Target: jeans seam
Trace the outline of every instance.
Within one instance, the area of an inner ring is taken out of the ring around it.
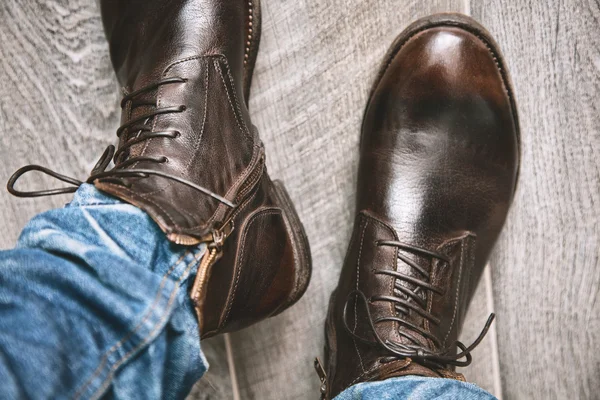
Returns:
[[[98,399],[103,393],[110,383],[111,380],[114,376],[115,371],[123,364],[134,354],[148,343],[150,338],[154,335],[157,330],[159,330],[165,320],[170,316],[168,311],[176,298],[176,293],[180,287],[181,283],[187,274],[200,259],[199,255],[194,257],[194,258],[186,267],[169,296],[169,300],[165,308],[165,312],[152,329],[136,347],[131,350],[117,361],[112,366],[108,372],[108,375],[91,397],[93,399]]]
[[[82,207],[82,208],[86,207],[105,206],[112,206],[122,204],[122,203],[117,201],[113,202],[107,202],[97,202],[80,204],[76,204],[74,205],[70,203],[69,205],[73,207]]]
[[[136,332],[141,328],[144,323],[151,316],[152,312],[156,307],[160,299],[160,295],[169,275],[173,272],[177,265],[181,263],[186,256],[191,252],[188,250],[175,262],[163,276],[156,295],[149,309],[145,312],[144,316],[134,329],[130,331],[126,334],[104,354],[99,365],[94,371],[93,375],[78,389],[73,397],[75,399],[80,398],[83,393],[91,383],[102,371],[108,360],[109,356],[122,347],[125,342]]]

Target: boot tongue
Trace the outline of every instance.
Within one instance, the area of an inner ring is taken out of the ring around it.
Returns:
[[[151,113],[156,109],[157,97],[158,88],[140,95],[128,103],[122,111],[121,118],[121,125]],[[121,135],[119,142],[120,146],[124,145],[128,141],[147,133],[144,129],[151,130],[154,117],[149,117],[143,121],[135,124],[136,125],[125,130]],[[123,159],[130,157],[140,156],[144,147],[144,142],[132,146],[122,155]],[[129,92],[127,88],[123,88],[124,96]]]
[[[419,271],[405,262],[402,258],[406,258],[414,262],[426,272],[430,277],[431,273],[431,259],[423,256],[421,256],[399,249],[399,258],[398,256],[396,271],[404,275],[409,276],[421,281],[428,282],[429,280],[428,276],[424,275]],[[412,292],[425,302],[427,299],[427,290],[416,284],[403,279],[396,279],[396,285]],[[398,305],[395,309],[404,315],[406,315],[416,322],[423,321],[419,314],[405,307]],[[394,288],[394,295],[408,302],[420,307],[417,301],[400,289]]]
[[[398,257],[396,267],[396,272],[415,279],[416,280],[429,283],[432,269],[433,260],[429,257],[413,253],[402,249],[398,249]],[[417,308],[427,311],[427,306],[423,307],[420,303],[411,296],[407,295],[405,291],[409,291],[413,293],[426,304],[429,296],[429,291],[421,286],[408,280],[400,279],[396,279],[393,293],[394,297],[401,299]],[[428,321],[420,314],[409,307],[398,304],[393,308],[397,316],[411,324],[426,330]],[[399,325],[398,329],[415,339],[422,345],[429,347],[428,340],[419,332],[408,327]],[[399,333],[397,342],[407,345],[415,345],[414,341]],[[407,259],[417,264],[428,275],[425,275],[417,269],[407,263],[402,259]],[[404,291],[397,287],[403,287]]]
[[[453,344],[465,311],[466,302],[460,300],[469,285],[469,275],[475,247],[475,236],[468,232],[462,232],[440,244],[426,243],[420,248],[436,253],[437,257],[430,255],[399,249],[396,271],[401,274],[433,286],[434,290],[430,290],[408,279],[397,278],[395,282],[394,296],[412,305],[421,311],[431,315],[437,322],[425,317],[410,307],[402,305],[395,305],[395,311],[399,318],[425,331],[426,335],[402,324],[398,325],[398,331],[406,333],[430,350],[442,350]],[[414,342],[400,333],[398,343],[414,346]],[[421,301],[414,299],[412,295],[407,295],[405,291],[412,291]],[[436,344],[427,335],[435,337],[440,342]],[[413,267],[410,263],[416,264],[418,268]],[[420,305],[425,302],[425,306]]]

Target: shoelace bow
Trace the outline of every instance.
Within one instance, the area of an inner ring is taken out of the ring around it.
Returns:
[[[472,362],[471,351],[481,343],[496,315],[491,313],[483,329],[475,341],[468,347],[458,340],[451,345],[438,351],[433,351],[423,346],[418,339],[406,330],[398,330],[399,334],[408,339],[412,344],[400,343],[381,338],[376,329],[376,324],[386,321],[392,321],[404,326],[430,340],[439,348],[443,345],[436,337],[422,328],[408,321],[404,316],[411,310],[415,312],[433,324],[439,324],[440,320],[426,310],[426,300],[419,295],[420,291],[442,294],[441,290],[429,283],[430,274],[411,259],[398,252],[398,258],[419,272],[424,278],[423,280],[392,270],[375,270],[375,274],[395,277],[395,289],[407,296],[406,300],[395,296],[375,296],[369,299],[359,290],[354,290],[348,295],[343,312],[343,320],[344,326],[348,333],[356,339],[367,344],[382,346],[393,355],[386,361],[391,361],[397,358],[410,358],[434,363],[442,365],[467,366]],[[370,329],[375,338],[375,341],[358,336],[349,327],[347,321],[347,309],[352,297],[363,302]],[[378,241],[377,246],[391,246],[420,255],[437,259],[449,263],[449,259],[443,254],[395,241]],[[398,315],[374,319],[369,308],[369,302],[388,301],[393,303]],[[401,285],[401,281],[411,283],[417,288],[413,291]],[[461,350],[458,354],[453,354],[456,347]]]
[[[236,205],[221,196],[205,188],[183,178],[172,174],[149,169],[127,168],[139,162],[145,162],[164,163],[168,161],[167,157],[137,156],[129,158],[129,151],[132,146],[153,138],[167,138],[174,139],[180,136],[180,132],[174,130],[153,132],[150,123],[155,116],[166,114],[186,112],[186,105],[158,108],[154,102],[134,102],[135,98],[165,85],[186,82],[186,79],[174,77],[163,79],[124,96],[121,102],[122,109],[131,101],[131,109],[145,106],[154,107],[152,111],[137,117],[127,122],[118,128],[116,133],[120,140],[125,133],[126,138],[116,151],[113,145],[108,146],[92,170],[90,175],[86,182],[91,184],[94,180],[103,178],[109,180],[113,178],[121,185],[130,186],[123,183],[117,178],[146,178],[152,175],[176,181],[213,198],[232,208]],[[10,193],[18,197],[36,197],[69,193],[75,192],[84,182],[61,174],[42,166],[30,164],[18,169],[10,178],[7,184],[7,188]],[[15,185],[19,178],[29,171],[39,171],[63,182],[74,185],[70,187],[25,192],[15,189]],[[112,158],[115,167],[107,171],[106,169],[110,163]]]

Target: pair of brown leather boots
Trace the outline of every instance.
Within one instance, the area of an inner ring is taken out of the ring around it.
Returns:
[[[463,15],[443,14],[419,20],[402,32],[385,58],[369,98],[362,126],[355,226],[338,286],[331,298],[326,325],[326,367],[317,362],[324,398],[331,398],[354,383],[405,375],[464,378],[452,369],[471,362],[470,350],[480,341],[492,318],[478,339],[468,348],[456,340],[470,299],[507,214],[515,190],[519,161],[519,132],[517,112],[508,74],[496,44],[483,27]],[[118,129],[119,145],[107,149],[87,180],[99,189],[145,210],[173,242],[191,246],[206,242],[208,249],[199,267],[191,294],[196,305],[202,338],[240,329],[286,310],[304,294],[312,272],[307,237],[282,183],[271,181],[266,171],[264,147],[246,109],[259,42],[261,13],[258,0],[100,0],[113,66],[126,94],[122,102],[122,126]],[[76,185],[81,183],[36,165],[18,170],[9,183],[10,192],[22,196],[70,192],[74,188],[24,193],[14,189],[15,180],[29,170],[40,170]],[[112,158],[114,168],[106,170]]]

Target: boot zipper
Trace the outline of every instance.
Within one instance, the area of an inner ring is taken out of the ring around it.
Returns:
[[[265,158],[262,154],[256,165],[238,191],[238,192],[233,202],[239,205],[244,199],[256,186],[263,174],[265,167]],[[198,237],[181,234],[171,233],[167,235],[168,239],[176,243],[177,244],[189,246],[201,243],[210,243],[214,241],[215,234],[218,234],[219,230],[216,230],[198,239]],[[228,217],[231,219],[235,216],[235,209],[233,216]],[[230,232],[226,234],[225,239],[229,234]]]
[[[261,177],[262,177],[264,168],[264,156],[261,156],[255,168],[250,174],[243,185],[240,189],[234,201],[239,204],[244,198],[254,187],[258,182]]]
[[[198,318],[200,330],[201,332],[203,323],[202,312],[206,296],[206,289],[212,267],[222,256],[222,248],[226,239],[230,236],[234,229],[233,219],[235,215],[234,213],[230,218],[220,229],[214,230],[211,233],[200,239],[199,243],[207,243],[207,249],[202,259],[198,268],[194,284],[192,288],[191,297],[194,304]],[[248,177],[245,183],[239,191],[235,201],[238,203],[258,182],[262,174],[264,167],[264,156],[261,155],[257,165]]]
[[[321,400],[323,400],[326,398],[327,390],[327,376],[323,366],[319,358],[317,357],[314,362],[314,366],[317,373],[321,382],[320,390],[321,394]]]
[[[192,288],[191,296],[197,312],[200,330],[202,330],[202,312],[206,295],[206,289],[208,280],[213,266],[222,256],[222,248],[226,239],[230,236],[234,229],[233,221],[231,220],[224,224],[222,228],[215,230],[201,241],[207,244],[207,249],[204,254],[198,268],[194,284]]]

